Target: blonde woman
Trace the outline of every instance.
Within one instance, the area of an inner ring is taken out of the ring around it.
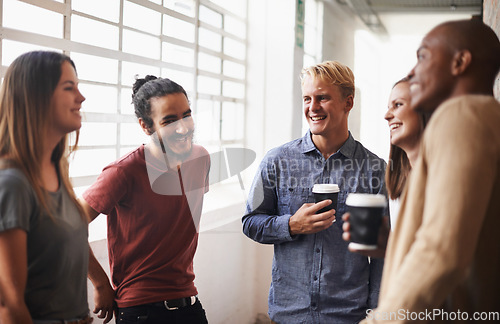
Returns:
[[[0,94],[0,318],[2,324],[13,323],[89,323],[87,296],[88,242],[87,222],[83,212],[77,201],[68,177],[68,134],[76,131],[77,138],[81,124],[80,107],[85,99],[78,89],[78,81],[74,63],[65,55],[56,52],[36,51],[21,55],[9,67],[4,78]]]

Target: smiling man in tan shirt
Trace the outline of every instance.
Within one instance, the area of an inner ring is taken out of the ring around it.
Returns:
[[[398,222],[389,240],[378,308],[367,314],[367,322],[401,323],[413,321],[425,322],[429,321],[442,322],[461,320],[498,320],[500,306],[500,104],[493,96],[493,84],[500,67],[500,43],[494,32],[480,21],[474,20],[448,22],[437,26],[426,35],[417,51],[418,63],[410,73],[411,80],[412,108],[431,117],[424,134],[420,157],[413,171],[404,195]]]

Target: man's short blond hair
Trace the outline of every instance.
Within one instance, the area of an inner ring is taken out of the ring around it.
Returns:
[[[301,83],[303,86],[304,78],[308,75],[314,79],[317,79],[339,86],[344,97],[345,98],[351,95],[354,97],[355,91],[354,75],[351,69],[345,65],[337,61],[325,61],[325,62],[314,65],[302,69],[301,74]]]

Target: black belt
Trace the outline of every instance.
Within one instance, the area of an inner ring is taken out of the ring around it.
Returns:
[[[158,302],[148,304],[148,305],[158,307],[163,307],[169,310],[175,310],[184,307],[193,305],[198,299],[197,296],[190,296],[192,297],[188,297],[182,298],[169,300]]]

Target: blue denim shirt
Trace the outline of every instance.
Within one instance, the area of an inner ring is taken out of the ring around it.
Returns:
[[[268,152],[261,163],[249,194],[246,213],[243,217],[243,231],[250,238],[260,243],[274,244],[274,254],[272,270],[272,281],[269,294],[269,314],[272,320],[280,324],[309,323],[356,323],[366,317],[366,310],[375,308],[377,303],[384,259],[371,259],[347,250],[348,243],[342,239],[342,222],[341,217],[346,211],[345,202],[347,194],[351,192],[376,193],[386,194],[384,178],[386,163],[366,149],[349,134],[349,138],[338,151],[326,160],[315,146],[309,130],[304,137],[285,144]],[[336,213],[336,222],[326,230],[313,234],[303,234],[291,236],[289,230],[289,219],[304,203],[314,202],[311,190],[315,183],[337,183],[340,188]]]

